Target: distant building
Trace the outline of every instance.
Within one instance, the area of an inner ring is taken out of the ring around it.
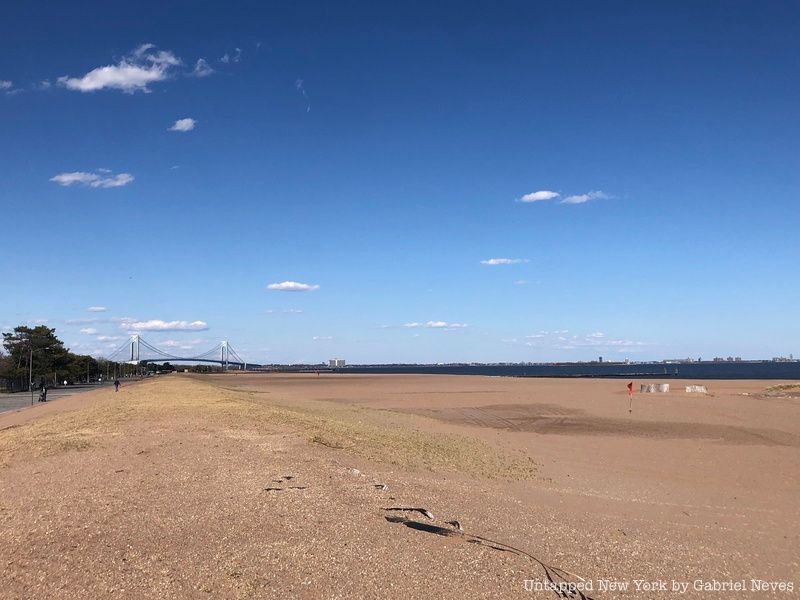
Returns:
[[[603,363],[603,357],[601,356],[599,356],[598,361],[599,363]]]
[[[329,366],[332,368],[336,368],[343,367],[347,364],[346,363],[345,359],[335,358],[329,360]]]

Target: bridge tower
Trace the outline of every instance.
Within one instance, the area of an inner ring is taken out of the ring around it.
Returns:
[[[140,359],[140,344],[139,335],[132,335],[130,342],[130,363],[138,363]]]
[[[221,347],[221,361],[223,368],[223,370],[228,371],[228,341],[222,341],[220,345]]]

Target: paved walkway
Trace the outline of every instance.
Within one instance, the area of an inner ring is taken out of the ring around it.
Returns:
[[[0,413],[19,409],[31,406],[31,392],[18,392],[16,393],[0,393]],[[53,401],[76,394],[112,385],[110,382],[99,384],[100,383],[76,385],[48,389],[48,402]],[[39,390],[34,390],[33,395],[33,404],[38,404]]]

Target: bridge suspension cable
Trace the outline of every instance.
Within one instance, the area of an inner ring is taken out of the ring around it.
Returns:
[[[176,355],[161,349],[138,336],[134,335],[127,341],[108,355],[107,360],[118,362],[136,361],[153,362],[157,360],[172,361],[183,361],[214,362],[226,366],[230,363],[243,366],[249,364],[256,367],[260,366],[253,363],[248,363],[225,341],[219,343],[212,348],[196,355],[185,357]],[[139,354],[140,348],[155,356],[154,358],[140,358]]]
[[[229,343],[227,347],[229,357],[232,357],[236,359],[236,361],[242,364],[246,364],[245,362],[238,354]]]
[[[119,355],[121,355],[123,351],[127,351],[130,346],[130,340],[127,340],[119,347],[107,356],[106,359],[113,362],[118,362],[114,360]]]
[[[170,359],[179,359],[179,357],[166,352],[161,350],[147,342],[141,338],[139,338],[139,344],[145,348],[165,358]]]

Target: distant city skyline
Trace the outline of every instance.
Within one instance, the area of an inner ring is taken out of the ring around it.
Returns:
[[[2,213],[0,328],[47,323],[74,352],[104,356],[136,332],[161,347],[189,353],[229,339],[244,358],[257,363],[320,363],[338,357],[352,363],[514,362],[660,360],[683,356],[765,358],[800,355],[800,282],[798,278],[800,91],[795,62],[800,45],[800,5],[737,3],[576,3],[565,5],[503,2],[482,7],[439,2],[413,7],[371,3],[360,6],[212,3],[187,7],[144,2],[134,10],[88,2],[77,12],[72,2],[5,6],[0,58],[0,205]]]

